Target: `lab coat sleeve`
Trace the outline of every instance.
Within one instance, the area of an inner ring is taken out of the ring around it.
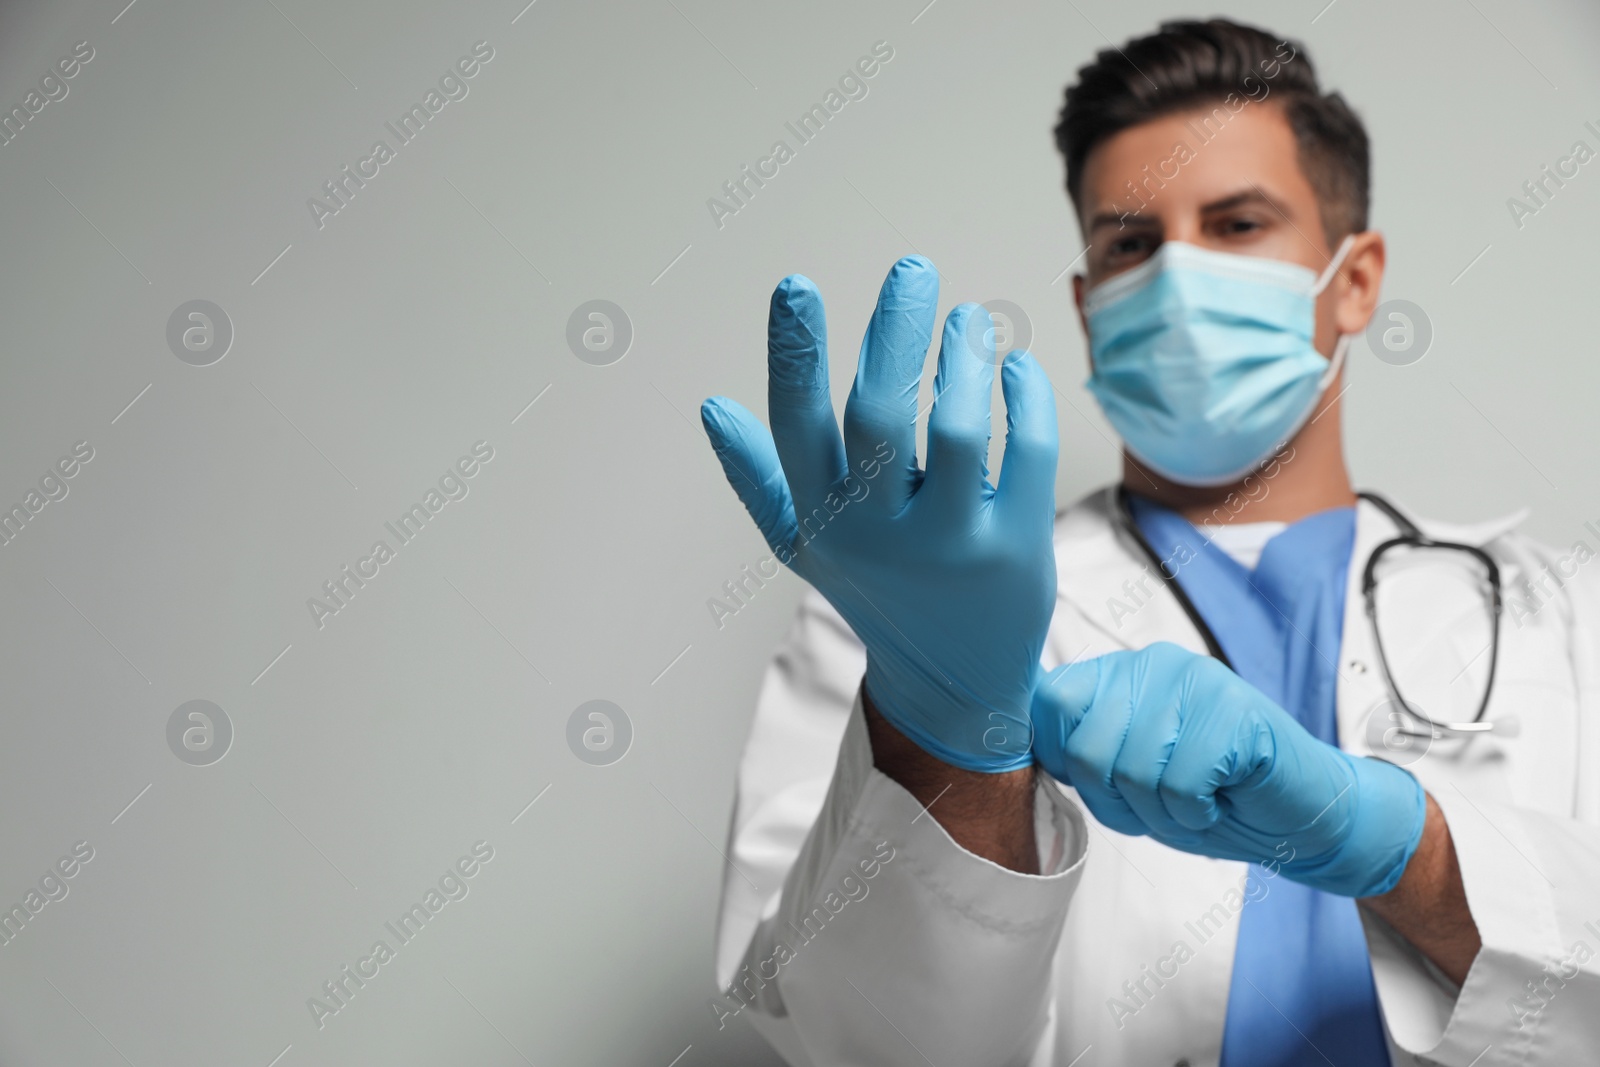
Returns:
[[[1006,869],[962,849],[906,790],[874,768],[858,693],[865,655],[846,625],[821,598],[809,593],[790,636],[769,668],[741,770],[726,870],[717,954],[718,995],[710,1006],[720,1025],[745,1014],[790,1062],[797,1065],[962,1063],[1047,1067],[1054,1046],[1053,965],[1066,910],[1085,860],[1086,830],[1078,810],[1056,790],[1041,785],[1034,801],[1043,875],[1029,876]]]
[[[1562,607],[1568,623],[1569,651],[1578,697],[1576,803],[1570,817],[1469,796],[1460,789],[1440,788],[1433,792],[1450,828],[1468,902],[1483,945],[1459,989],[1388,928],[1368,918],[1375,977],[1394,1042],[1421,1062],[1459,1067],[1542,1067],[1595,1062],[1600,1043],[1600,585],[1575,583]]]

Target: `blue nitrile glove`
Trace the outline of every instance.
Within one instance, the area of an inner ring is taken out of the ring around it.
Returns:
[[[1287,713],[1221,663],[1165,642],[1136,651],[1120,651],[1056,669],[1042,678],[1033,703],[1036,757],[1046,771],[1075,789],[1098,820],[1121,833],[1150,836],[1168,846],[1203,856],[1278,865],[1288,878],[1328,892],[1357,898],[1393,889],[1418,844],[1425,822],[1425,792],[1411,774],[1382,760],[1352,756],[1314,737]]]
[[[863,343],[840,439],[829,392],[824,309],[815,285],[796,274],[779,283],[769,308],[769,433],[745,408],[721,396],[705,401],[701,417],[730,482],[778,558],[826,596],[867,648],[866,695],[886,719],[932,755],[964,769],[997,773],[1031,764],[1029,708],[1057,592],[1052,544],[1057,433],[1052,386],[1032,356],[1009,354],[1001,373],[1009,436],[997,489],[986,480],[994,349],[989,314],[978,304],[959,305],[946,316],[928,430],[927,473],[918,469],[915,456],[918,388],[936,317],[938,275],[930,261],[914,255],[897,261],[884,283]]]

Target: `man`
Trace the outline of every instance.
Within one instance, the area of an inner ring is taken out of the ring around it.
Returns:
[[[1383,237],[1367,229],[1368,145],[1361,123],[1337,94],[1324,94],[1301,47],[1216,19],[1168,24],[1083,68],[1055,132],[1089,253],[1074,292],[1091,347],[1091,389],[1125,444],[1122,482],[1054,515],[1056,428],[1051,385],[1026,353],[1002,361],[1008,437],[996,485],[986,478],[993,335],[983,309],[962,304],[945,319],[924,471],[915,458],[917,387],[934,324],[938,275],[917,256],[897,262],[882,288],[839,435],[829,398],[822,300],[806,278],[788,277],[774,294],[769,332],[769,431],[731,400],[708,400],[702,416],[731,484],[779,557],[814,587],[767,675],[740,774],[718,940],[719,1021],[745,1013],[792,1064],[1560,1064],[1594,1062],[1600,1040],[1600,592],[1592,578],[1500,522],[1450,528],[1353,492],[1341,445],[1342,354],[1377,306],[1385,259]]]

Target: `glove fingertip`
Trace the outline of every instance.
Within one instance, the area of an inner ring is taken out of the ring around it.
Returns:
[[[936,302],[939,288],[939,274],[932,261],[920,255],[909,255],[901,258],[892,265],[880,290],[879,304],[892,311],[907,310]]]
[[[900,272],[904,274],[916,273],[921,274],[930,272],[937,275],[937,271],[931,260],[920,254],[909,254],[900,258],[891,266],[891,272]]]
[[[1021,400],[1027,394],[1043,391],[1040,399],[1054,402],[1049,381],[1036,357],[1028,349],[1016,348],[1008,351],[1000,362],[1003,388]]]
[[[760,480],[754,457],[750,453],[748,438],[744,431],[743,420],[750,417],[738,403],[725,397],[718,396],[706,399],[701,406],[702,425],[727,478],[741,498],[748,503],[747,490],[756,489]]]
[[[820,319],[823,309],[820,291],[814,282],[803,274],[791,274],[782,279],[774,289],[770,304],[769,333],[774,339],[798,328],[804,328],[809,334],[814,320]]]
[[[787,299],[799,292],[815,292],[817,288],[814,282],[807,276],[801,273],[793,273],[784,277],[779,283],[775,290],[775,296],[780,294]]]
[[[719,396],[707,399],[701,406],[702,423],[729,483],[772,548],[781,553],[780,562],[788,563],[796,530],[794,506],[772,439],[760,422],[736,401]]]
[[[727,439],[726,425],[729,416],[726,408],[736,403],[730,399],[720,395],[707,398],[701,404],[700,411],[702,426],[715,443],[725,443]]]

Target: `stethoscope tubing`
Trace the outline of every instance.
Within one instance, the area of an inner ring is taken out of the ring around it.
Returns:
[[[1362,575],[1363,596],[1384,683],[1393,703],[1423,728],[1419,730],[1396,727],[1404,735],[1434,740],[1490,732],[1495,724],[1484,719],[1493,690],[1498,658],[1500,622],[1503,609],[1502,590],[1498,564],[1479,547],[1429,538],[1392,503],[1375,493],[1363,491],[1356,494],[1384,512],[1401,533],[1381,543],[1369,553]],[[1413,706],[1400,694],[1379,631],[1376,612],[1376,562],[1385,551],[1398,545],[1466,551],[1485,565],[1491,590],[1492,629],[1487,684],[1473,720],[1465,722],[1437,722]],[[1116,519],[1163,580],[1201,638],[1211,656],[1233,670],[1232,665],[1215,634],[1169,568],[1133,520],[1126,486],[1120,485],[1115,490]]]

